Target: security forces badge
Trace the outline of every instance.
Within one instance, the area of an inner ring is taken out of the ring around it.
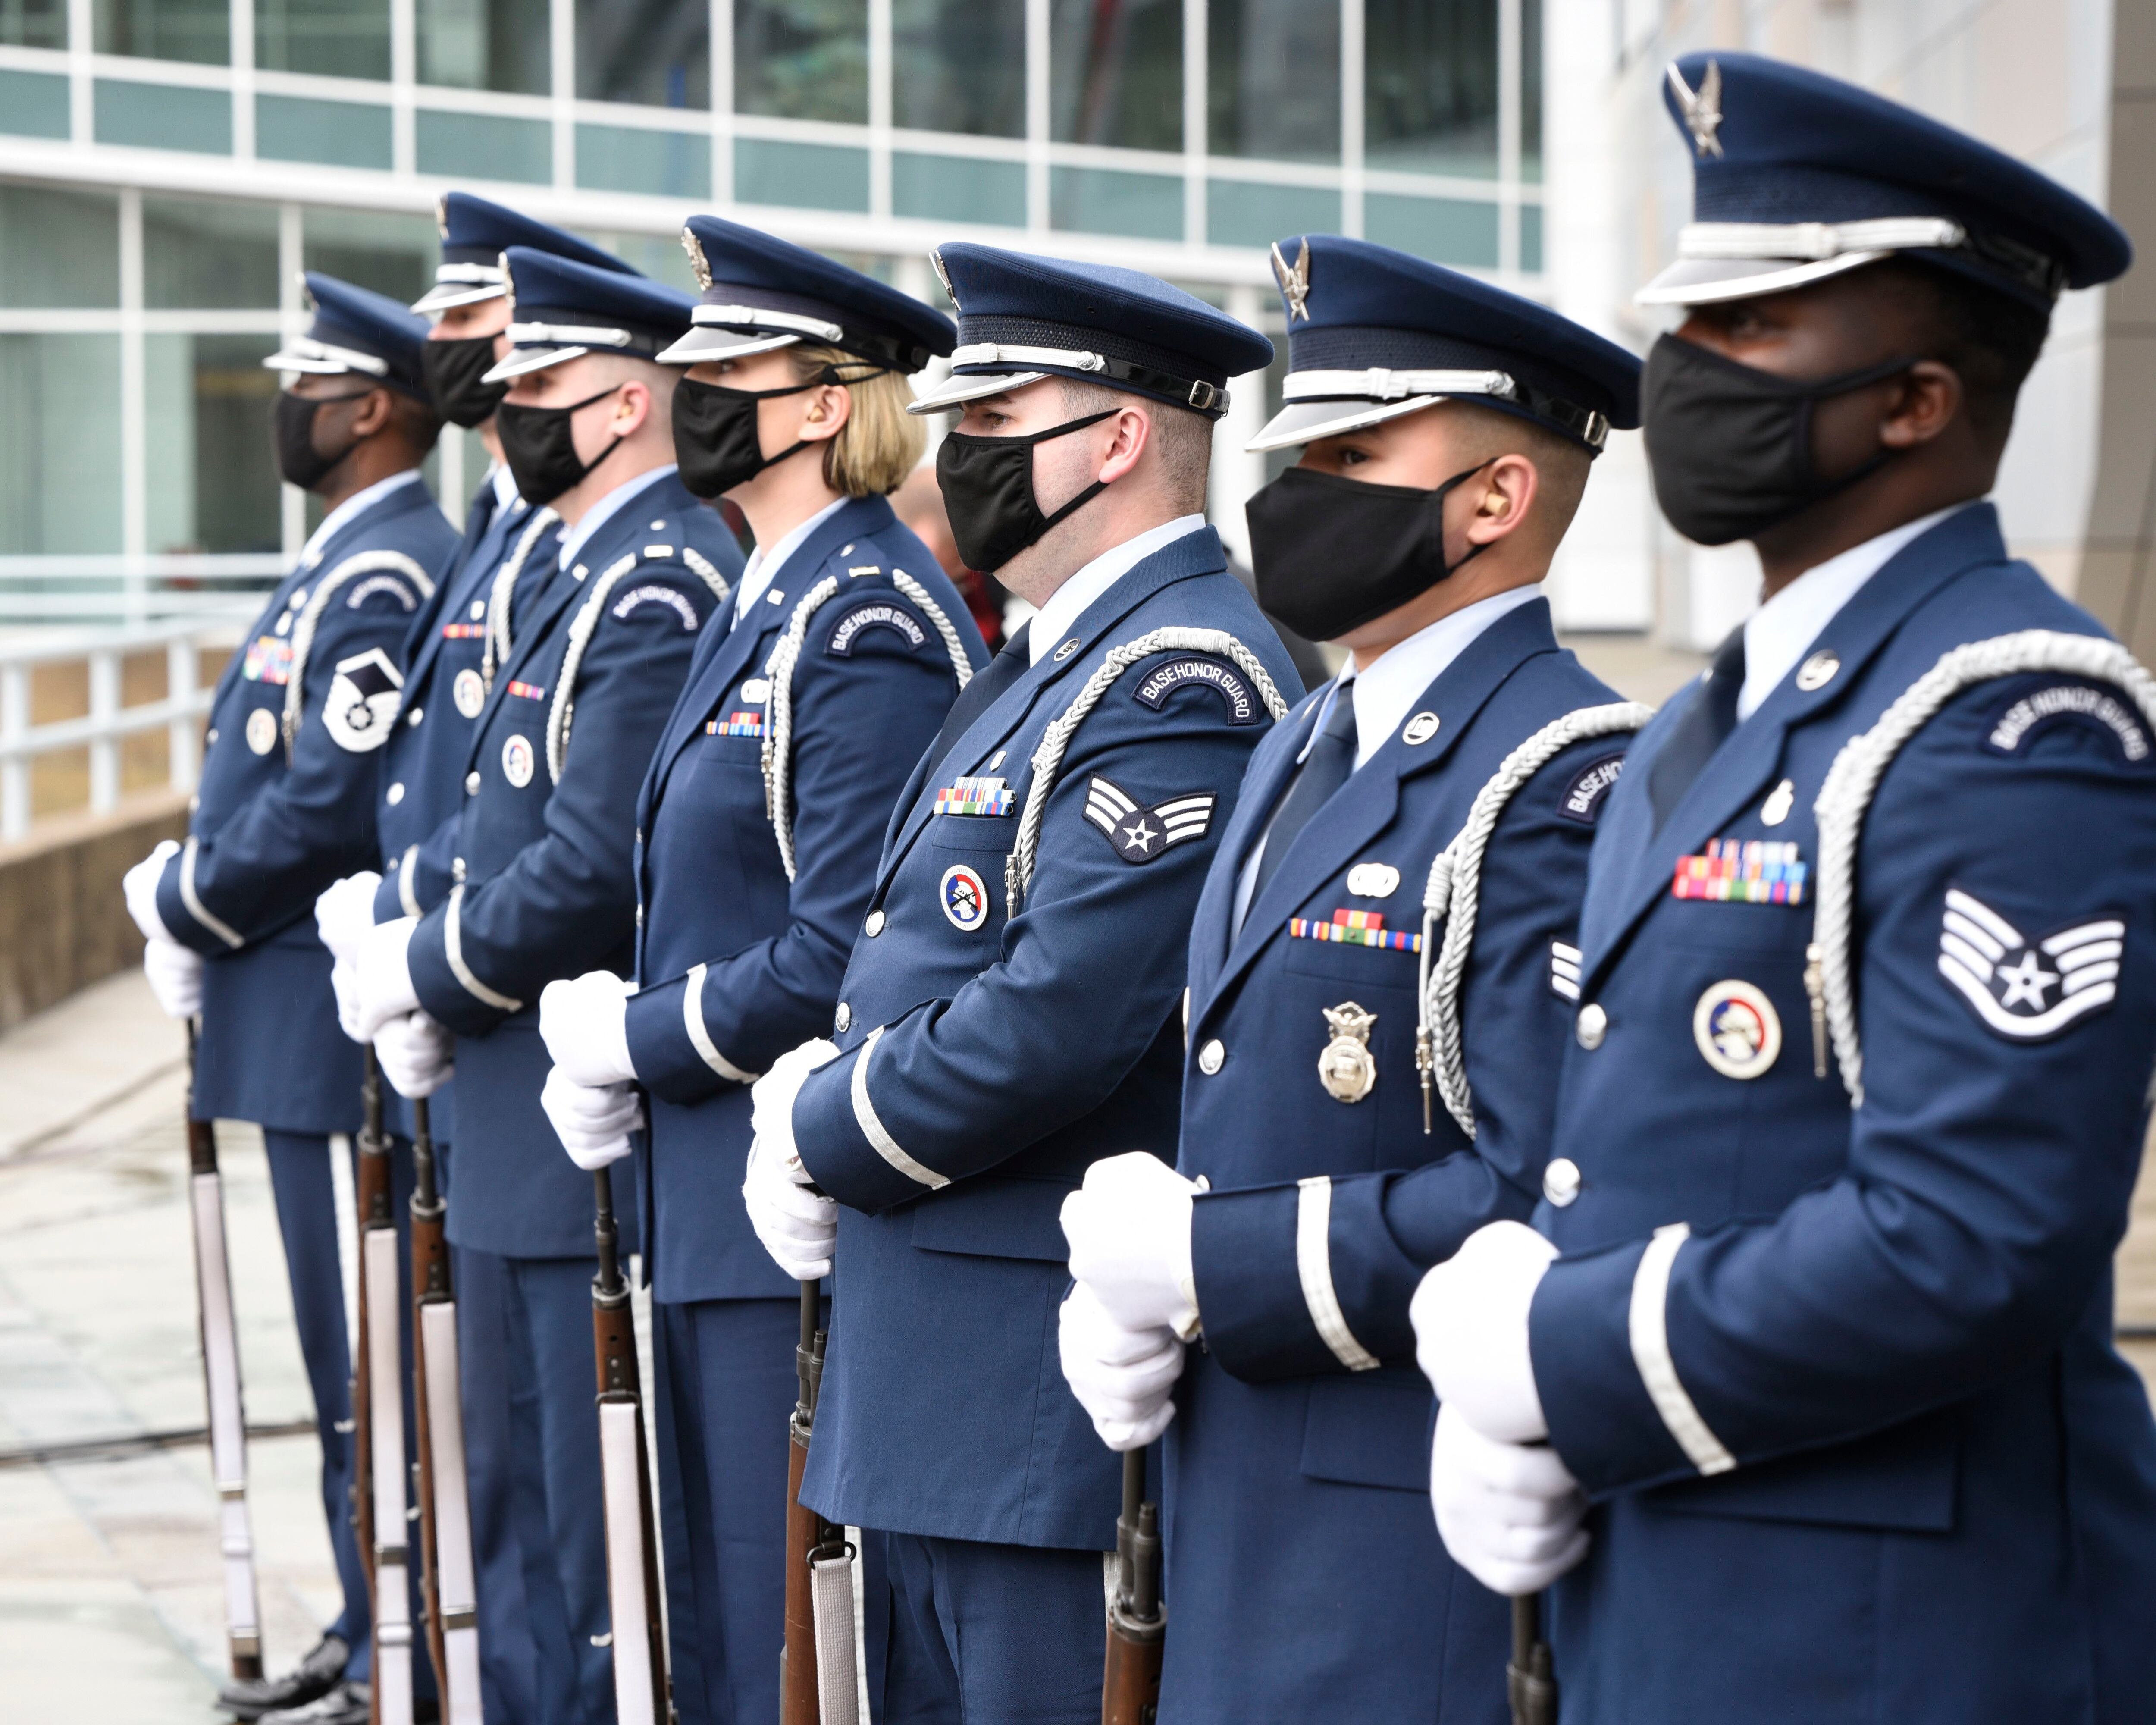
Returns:
[[[346,752],[364,752],[380,748],[388,739],[401,701],[402,677],[383,649],[377,647],[338,662],[324,709],[324,721],[332,739]]]
[[[1374,1086],[1377,1074],[1368,1040],[1377,1017],[1352,1000],[1322,1010],[1331,1037],[1317,1062],[1320,1081],[1329,1096],[1350,1105],[1366,1098]]]

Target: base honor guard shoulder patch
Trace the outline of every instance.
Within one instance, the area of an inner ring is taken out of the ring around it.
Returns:
[[[1158,711],[1177,691],[1190,685],[1210,690],[1221,699],[1231,725],[1245,726],[1257,722],[1262,710],[1255,693],[1244,675],[1230,665],[1208,657],[1181,656],[1156,666],[1136,685],[1132,693],[1137,701]]]
[[[1178,845],[1204,836],[1209,829],[1216,799],[1212,793],[1195,793],[1168,798],[1156,805],[1143,805],[1113,782],[1098,775],[1090,777],[1085,817],[1106,836],[1119,857],[1133,865],[1149,862]]]
[[[1001,776],[962,776],[936,792],[932,813],[939,815],[1002,817],[1014,813],[1016,799]]]
[[[2107,1008],[2116,999],[2127,928],[2122,917],[2101,914],[2078,918],[2047,934],[2031,938],[1974,896],[1958,887],[1946,892],[1938,963],[1939,973],[1994,1034],[2015,1042],[2050,1040],[2080,1020]]]
[[[1676,898],[1738,903],[1801,905],[1804,901],[1808,865],[1799,859],[1799,846],[1793,841],[1710,839],[1704,854],[1679,857],[1676,864],[1672,892]]]
[[[1607,754],[1584,767],[1569,782],[1559,802],[1558,813],[1565,818],[1585,824],[1593,824],[1598,818],[1601,804],[1621,774],[1625,757],[1622,752]]]
[[[388,737],[400,705],[402,679],[390,658],[377,646],[339,662],[326,699],[323,720],[331,737],[341,748],[356,752],[370,752],[382,746]]]
[[[825,647],[829,655],[850,657],[865,630],[880,629],[900,637],[911,649],[924,646],[928,636],[921,622],[906,606],[889,599],[869,598],[840,615]],[[875,568],[855,572],[876,573]]]
[[[2132,764],[2149,757],[2150,741],[2139,717],[2118,695],[2104,688],[2078,682],[2059,682],[2011,698],[1992,716],[1984,739],[1984,747],[1994,753],[2016,754],[2030,738],[2061,725],[2072,725],[2108,734],[2117,743],[2124,761]]]
[[[648,583],[630,589],[610,607],[609,614],[617,620],[624,619],[634,611],[651,605],[661,605],[673,611],[678,617],[685,633],[696,631],[700,620],[694,605],[684,593],[671,586]],[[664,549],[670,556],[670,547],[647,547],[647,553]]]
[[[1289,919],[1289,937],[1418,953],[1423,949],[1422,937],[1418,933],[1385,930],[1383,913],[1337,907],[1328,922],[1301,917]]]

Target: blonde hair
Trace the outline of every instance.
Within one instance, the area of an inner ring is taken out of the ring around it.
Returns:
[[[798,382],[807,382],[828,369],[851,396],[851,411],[846,422],[824,448],[822,467],[826,482],[834,489],[855,498],[888,494],[898,489],[919,463],[926,448],[926,426],[905,409],[916,398],[909,377],[898,372],[874,370],[860,357],[829,347],[798,345],[785,350]]]

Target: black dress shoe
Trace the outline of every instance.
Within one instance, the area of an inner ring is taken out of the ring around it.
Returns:
[[[275,1712],[262,1716],[262,1725],[367,1725],[371,1703],[371,1686],[366,1682],[340,1681],[320,1697],[305,1705]]]
[[[327,1633],[294,1668],[275,1677],[235,1680],[221,1689],[217,1704],[241,1720],[255,1721],[271,1712],[300,1707],[324,1696],[336,1685],[350,1657],[350,1647],[340,1635]]]

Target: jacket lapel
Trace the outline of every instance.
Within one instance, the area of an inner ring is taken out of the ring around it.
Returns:
[[[1190,981],[1194,1008],[1213,999],[1220,968],[1226,961],[1231,947],[1233,910],[1240,876],[1256,834],[1280,798],[1323,702],[1322,686],[1275,733],[1262,742],[1224,834],[1194,919]]]
[[[494,511],[483,531],[463,546],[449,576],[438,583],[434,596],[421,609],[408,637],[406,686],[416,686],[425,678],[441,648],[440,627],[452,599],[477,595],[498,563],[511,533],[521,531],[530,514],[519,501]]]

